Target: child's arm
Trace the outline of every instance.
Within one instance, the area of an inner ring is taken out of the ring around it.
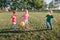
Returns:
[[[24,17],[22,16],[24,15],[20,16],[20,18]]]
[[[54,17],[54,21],[57,23],[58,22]]]
[[[22,16],[19,17],[22,18]]]
[[[45,16],[42,17],[45,18],[49,16],[47,15]]]
[[[11,15],[11,19],[12,21],[12,17]]]
[[[29,15],[27,16],[31,18],[33,16]]]
[[[44,18],[46,18],[45,15]]]
[[[42,16],[42,18],[46,18],[46,16]]]

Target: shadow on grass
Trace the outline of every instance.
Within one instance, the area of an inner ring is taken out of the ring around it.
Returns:
[[[0,29],[0,33],[20,33],[31,32],[35,32],[46,31],[51,29],[42,29],[36,30],[38,29],[34,30],[17,30],[14,32],[13,28],[11,29]],[[17,29],[19,29],[18,27]]]

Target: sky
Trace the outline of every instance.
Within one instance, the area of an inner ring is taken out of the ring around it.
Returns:
[[[47,3],[45,4],[48,4],[53,0],[43,0]]]

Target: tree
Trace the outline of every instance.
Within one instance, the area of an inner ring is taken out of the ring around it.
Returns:
[[[11,2],[8,3],[11,3],[12,1],[12,7],[10,4],[10,7],[15,10],[17,8],[24,8],[25,9],[26,8],[31,9],[29,8],[33,9],[32,8],[38,9],[38,10],[44,6],[44,0],[10,0]],[[2,7],[6,7],[7,3],[6,5],[7,1],[8,0],[0,0],[0,9]]]
[[[4,7],[5,9],[6,4],[6,0],[0,0],[0,13]]]
[[[33,0],[33,2],[34,8],[38,9],[38,10],[44,6],[44,1],[42,0]]]
[[[20,1],[18,0],[12,0],[13,3],[11,7],[12,10],[16,10],[16,9],[18,5],[17,1]]]

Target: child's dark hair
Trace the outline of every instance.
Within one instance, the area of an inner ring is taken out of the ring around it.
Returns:
[[[13,14],[15,14],[15,11],[13,11]]]
[[[14,10],[13,13],[15,14]]]

